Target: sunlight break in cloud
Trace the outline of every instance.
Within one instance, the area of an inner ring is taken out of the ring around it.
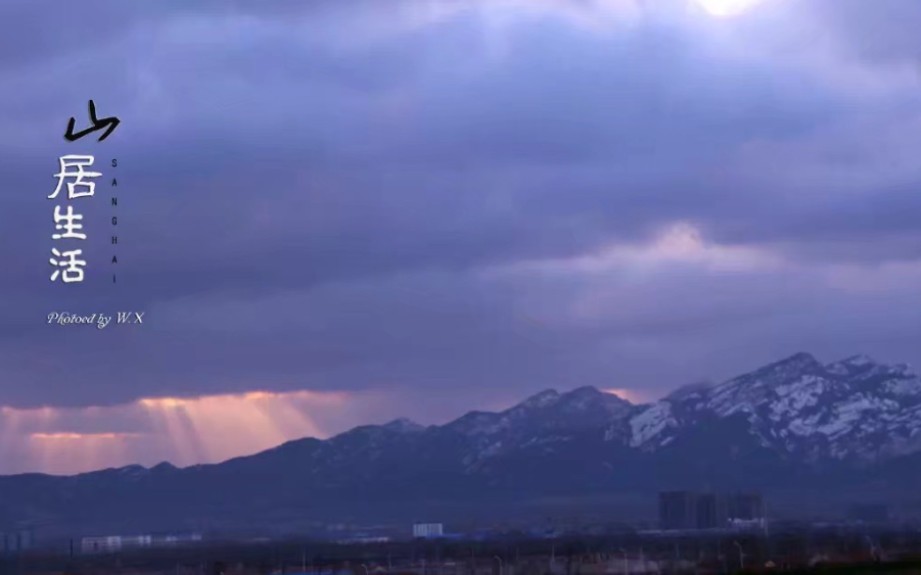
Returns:
[[[648,391],[625,388],[612,388],[600,390],[609,394],[615,395],[634,404],[640,404],[649,402],[656,399],[655,394],[649,393]]]
[[[765,0],[694,0],[699,5],[711,15],[715,17],[727,17],[738,16],[753,9]]]
[[[615,271],[627,273],[662,268],[680,264],[687,264],[713,271],[731,271],[760,270],[780,266],[783,262],[781,258],[767,249],[742,246],[723,245],[706,241],[698,227],[688,222],[675,222],[665,228],[654,240],[644,243],[616,243],[594,252],[569,258],[549,259],[526,261],[499,269],[493,269],[490,273],[540,272],[562,274],[574,273],[593,274]]]
[[[142,399],[138,402],[145,412],[153,428],[153,434],[168,440],[179,461],[215,461],[268,448],[297,437],[326,435],[310,415],[317,410],[340,409],[349,397],[344,393],[321,393],[306,391],[287,393],[252,392],[240,395],[224,395],[189,399],[171,398]]]
[[[358,423],[357,418],[349,414],[355,403],[374,403],[374,397],[342,392],[297,391],[286,393],[256,392],[188,398],[161,397],[141,399],[133,403],[108,407],[19,409],[2,406],[2,428],[0,432],[0,460],[5,464],[0,473],[35,471],[64,474],[138,463],[149,465],[166,460],[178,465],[218,461],[267,449],[290,440],[307,436],[326,437],[332,431],[341,432],[345,418],[346,426]]]

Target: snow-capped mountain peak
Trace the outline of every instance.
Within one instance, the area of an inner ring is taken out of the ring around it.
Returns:
[[[824,366],[808,353],[798,354],[714,386],[702,386],[681,390],[632,417],[630,444],[648,450],[657,448],[708,418],[723,418],[740,415],[747,419],[751,433],[762,445],[787,454],[799,453],[809,459],[823,458],[867,460],[881,453],[903,453],[921,446],[921,381],[905,365],[891,366],[878,363],[866,356],[854,356]]]
[[[827,365],[825,370],[840,376],[846,376],[852,374],[869,370],[878,365],[873,359],[866,355],[854,355]]]
[[[595,409],[599,409],[611,415],[621,414],[633,404],[613,393],[608,393],[591,386],[583,386],[562,395],[558,403],[561,409],[572,413]]]
[[[860,354],[851,356],[841,361],[841,363],[856,367],[860,367],[874,364],[876,363],[873,359],[866,355]]]
[[[707,392],[710,388],[714,387],[715,383],[708,381],[702,381],[685,385],[676,389],[665,398],[671,401],[679,401],[681,400],[699,396]]]
[[[682,387],[658,402],[636,406],[612,393],[585,386],[562,392],[548,388],[501,412],[473,411],[446,425],[423,427],[404,419],[381,426],[364,426],[331,439],[328,445],[337,453],[371,457],[384,452],[390,443],[404,447],[434,441],[433,454],[451,445],[463,452],[457,458],[466,474],[478,474],[505,461],[520,461],[600,450],[602,458],[630,452],[653,458],[687,449],[719,449],[723,440],[742,443],[784,460],[816,465],[824,461],[847,462],[863,465],[879,459],[921,452],[921,380],[906,365],[886,365],[859,355],[825,365],[808,353],[800,353],[720,383],[700,383]]]
[[[546,407],[558,401],[561,395],[554,389],[547,389],[530,397],[517,405],[517,407],[526,409],[541,408]]]

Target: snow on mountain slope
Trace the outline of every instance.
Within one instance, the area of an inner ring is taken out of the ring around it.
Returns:
[[[465,466],[476,466],[485,460],[523,449],[539,446],[545,450],[552,450],[554,445],[572,441],[587,433],[601,436],[604,426],[613,421],[621,421],[637,407],[616,395],[603,392],[593,387],[582,387],[562,394],[550,389],[543,391],[500,413],[472,412],[444,426],[445,430],[463,435],[471,442],[472,450],[464,459]]]
[[[809,354],[801,353],[714,386],[701,386],[674,394],[632,416],[630,445],[649,451],[668,443],[688,429],[713,416],[720,418],[742,413],[749,422],[751,432],[766,446],[811,460],[826,459],[872,461],[880,457],[909,453],[921,449],[921,380],[905,365],[890,366],[878,363],[865,356],[855,356],[825,366]]]
[[[687,449],[697,453],[726,451],[727,444],[747,438],[722,434],[721,429],[737,435],[747,428],[752,440],[740,444],[757,445],[791,463],[815,463],[833,460],[861,463],[921,452],[921,380],[905,365],[888,366],[861,355],[825,365],[803,352],[718,384],[702,383],[684,386],[657,403],[637,405],[589,386],[566,392],[544,390],[501,412],[471,412],[445,425],[424,427],[403,419],[381,426],[363,426],[312,446],[308,454],[310,461],[339,469],[360,461],[360,467],[376,461],[399,461],[387,469],[404,469],[403,454],[409,454],[435,469],[457,469],[467,476],[500,477],[512,470],[548,462],[569,461],[571,465],[609,464],[615,468],[621,461],[654,461],[661,450],[665,461]]]
[[[470,448],[464,457],[465,465],[476,466],[494,458],[539,448],[546,453],[575,447],[577,442],[600,441],[610,446],[651,453],[675,444],[678,439],[717,420],[742,417],[758,444],[795,459],[813,462],[828,459],[863,462],[921,451],[921,380],[905,365],[884,365],[866,356],[856,356],[825,365],[808,353],[800,353],[718,384],[698,383],[680,388],[659,402],[637,406],[616,396],[587,386],[565,393],[545,390],[504,411],[496,413],[472,412],[442,428],[462,435]]]
[[[702,383],[681,387],[658,403],[637,405],[589,386],[562,393],[549,389],[534,395],[501,412],[471,412],[443,426],[422,427],[405,420],[361,428],[332,439],[321,452],[336,460],[356,456],[370,457],[394,448],[446,455],[449,451],[466,474],[482,473],[506,461],[528,461],[585,454],[586,461],[620,457],[629,452],[641,457],[653,456],[658,450],[682,450],[692,443],[695,449],[722,449],[720,433],[706,433],[723,420],[730,429],[748,429],[754,444],[780,455],[786,461],[816,463],[827,460],[865,463],[921,451],[921,380],[905,365],[885,365],[865,356],[856,356],[825,365],[808,353],[800,353],[718,384]]]
[[[648,450],[654,449],[658,443],[662,444],[668,440],[667,432],[676,430],[679,425],[672,413],[672,404],[666,400],[655,404],[636,415],[629,422],[632,433],[630,440],[630,446],[644,448]]]

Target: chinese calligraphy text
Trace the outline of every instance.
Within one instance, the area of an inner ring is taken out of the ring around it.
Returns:
[[[70,242],[75,241],[83,241],[87,239],[83,224],[84,216],[75,210],[74,204],[56,204],[53,215],[56,233],[51,236],[54,241],[68,240],[67,245],[52,248],[49,262],[54,268],[49,279],[53,282],[72,283],[83,281],[87,261],[82,258],[84,251]],[[57,185],[48,199],[61,201],[62,191],[66,189],[66,200],[71,201],[83,198],[89,198],[95,195],[96,179],[102,176],[102,172],[92,171],[95,160],[94,155],[81,155],[69,154],[59,157],[59,171],[52,176],[57,178]],[[89,103],[90,127],[74,134],[75,118],[71,118],[65,132],[65,140],[72,142],[98,130],[106,129],[97,141],[103,141],[120,123],[119,118],[112,117],[99,120],[96,116],[95,104],[91,99]]]

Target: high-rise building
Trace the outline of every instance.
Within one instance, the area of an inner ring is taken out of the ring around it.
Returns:
[[[763,522],[764,518],[763,500],[759,493],[738,493],[727,496],[713,493],[696,493],[688,491],[672,491],[659,494],[659,520],[661,529],[675,530],[724,528],[732,524],[736,525]]]
[[[743,521],[751,521],[762,520],[764,517],[764,508],[762,496],[756,493],[736,493],[729,496],[728,503],[728,515],[730,520]]]
[[[33,547],[33,533],[31,529],[19,529],[0,533],[0,552],[8,554],[27,550]]]
[[[726,526],[728,517],[727,503],[726,498],[712,493],[696,495],[696,514],[695,527],[699,529],[708,529],[721,528]]]
[[[659,520],[661,529],[691,529],[696,527],[696,497],[694,493],[687,491],[660,492],[659,499]]]

